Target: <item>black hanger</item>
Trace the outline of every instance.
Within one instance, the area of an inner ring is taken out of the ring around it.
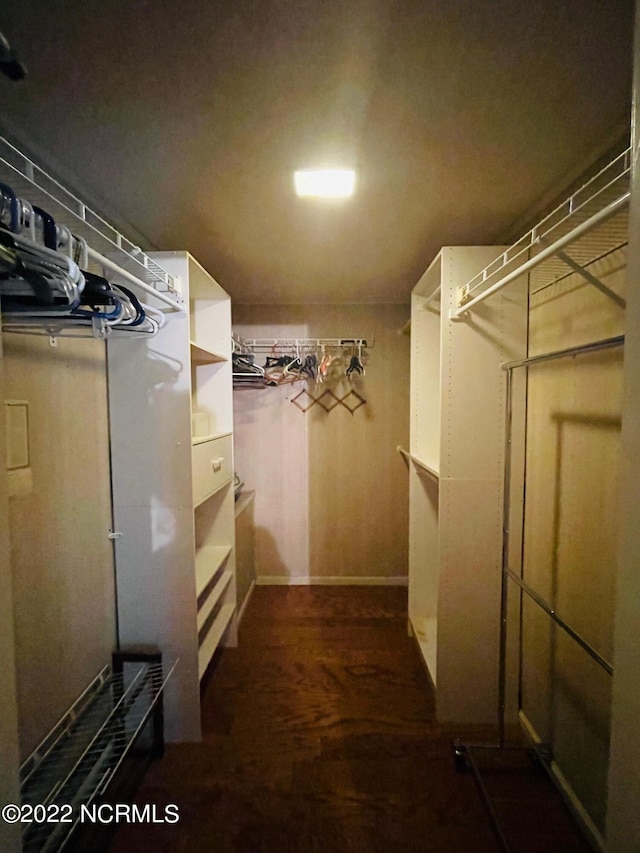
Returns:
[[[58,236],[55,221],[49,213],[40,207],[33,206],[34,213],[39,217],[42,222],[43,228],[43,240],[45,247],[54,251],[57,251],[58,247]]]
[[[9,213],[9,223],[5,226],[14,233],[18,233],[20,226],[20,204],[16,195],[11,187],[5,183],[0,183],[1,206],[0,211],[0,220],[2,222],[6,208]]]
[[[354,354],[351,358],[350,363],[346,371],[347,377],[351,376],[352,373],[356,372],[360,374],[364,374],[364,368],[361,361],[359,356]]]

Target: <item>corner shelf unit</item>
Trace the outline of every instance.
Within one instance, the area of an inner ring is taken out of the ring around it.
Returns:
[[[153,253],[152,262],[167,270],[188,311],[170,313],[158,335],[149,341],[108,340],[118,617],[121,643],[153,642],[179,662],[165,697],[166,737],[168,741],[197,741],[201,739],[200,682],[218,646],[237,642],[233,473],[231,330],[230,297],[187,252]]]
[[[410,450],[401,452],[409,463],[410,479],[409,586],[409,621],[436,689],[437,717],[443,721],[482,723],[495,721],[497,691],[502,523],[502,489],[505,415],[504,406],[504,377],[499,365],[507,358],[525,355],[527,300],[526,280],[513,287],[508,300],[499,298],[479,308],[470,322],[454,322],[448,318],[459,288],[496,256],[501,247],[444,247],[421,278],[412,292]]]

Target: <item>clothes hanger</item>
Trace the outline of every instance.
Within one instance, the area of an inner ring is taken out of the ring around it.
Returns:
[[[318,381],[322,382],[326,379],[332,360],[332,356],[326,352],[324,343],[321,347],[321,358],[318,366],[317,377]]]
[[[249,353],[232,353],[232,378],[234,387],[253,387],[262,388],[266,385],[265,378],[265,372],[264,368],[254,363],[255,354]]]
[[[71,316],[79,318],[90,319],[95,318],[111,322],[117,321],[122,317],[124,309],[124,300],[129,298],[116,293],[107,279],[93,273],[84,272],[85,285],[82,295],[81,305],[71,310]],[[111,310],[100,310],[109,308]]]
[[[255,356],[253,354],[239,353],[232,353],[232,362],[235,370],[237,368],[236,372],[240,372],[250,374],[255,374],[260,376],[264,376],[264,368],[259,365],[255,364],[254,360]]]
[[[122,295],[127,298],[134,311],[133,315],[121,321],[125,325],[132,327],[140,326],[146,319],[146,313],[142,305],[133,292],[124,286],[111,284],[115,292]]]
[[[295,374],[300,379],[300,371],[302,367],[302,362],[300,358],[300,351],[299,344],[295,343],[295,354],[293,354],[288,362],[284,367],[283,378],[287,378],[292,381],[291,377]]]
[[[354,372],[364,376],[365,369],[361,359],[361,344],[358,344],[359,353],[355,354],[355,345],[354,345],[350,362],[345,372],[347,377],[350,378]]]
[[[20,232],[27,228],[30,239],[35,242],[37,238],[36,233],[36,215],[34,207],[27,201],[23,199],[18,199],[20,214],[19,218],[20,224]]]
[[[35,270],[26,268],[22,261],[19,249],[13,236],[4,230],[0,230],[0,243],[2,250],[3,269],[0,278],[0,291],[5,297],[4,312],[12,305],[12,301],[6,301],[6,297],[12,298],[16,297],[33,297],[42,304],[53,304],[53,296],[49,281],[46,276]]]
[[[311,353],[306,356],[300,367],[300,373],[305,374],[315,381],[317,374],[317,367],[318,365],[315,353]]]
[[[42,224],[43,240],[45,247],[54,251],[58,251],[58,233],[55,221],[49,213],[40,207],[34,206],[33,209],[39,218]]]
[[[14,233],[18,233],[20,226],[20,207],[19,202],[12,188],[6,184],[0,182],[0,223]]]
[[[0,228],[0,241],[3,245],[5,258],[12,256],[14,260],[12,269],[4,273],[0,279],[0,292],[6,297],[3,306],[3,313],[30,313],[36,316],[54,311],[69,310],[79,304],[79,298],[84,286],[84,278],[77,265],[63,255],[49,250],[18,234],[12,234]]]
[[[55,323],[56,333],[62,333],[60,323],[71,321],[76,325],[89,325],[103,333],[105,328],[120,325],[124,328],[155,335],[166,321],[163,313],[140,302],[130,290],[113,285],[104,277],[79,269],[88,265],[88,247],[84,238],[74,236],[68,227],[58,224],[47,211],[18,197],[10,186],[0,182],[0,292],[3,297],[3,313],[7,318],[5,325],[16,331],[29,329],[41,317]],[[48,333],[54,326],[49,326],[41,332]]]
[[[78,266],[82,269],[86,269],[89,263],[88,254],[88,246],[87,242],[83,237],[76,235],[72,235],[73,259]]]

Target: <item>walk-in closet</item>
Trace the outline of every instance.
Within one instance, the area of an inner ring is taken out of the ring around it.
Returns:
[[[640,191],[637,114],[640,85],[636,4],[471,2],[305,4],[277,3],[157,4],[34,0],[6,9],[0,19],[0,465],[0,849],[9,853],[129,853],[140,850],[459,853],[638,853],[640,846],[639,488],[640,484]]]

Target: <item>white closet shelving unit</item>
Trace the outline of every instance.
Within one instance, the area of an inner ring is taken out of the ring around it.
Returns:
[[[232,427],[231,309],[229,296],[187,252],[154,253],[151,259],[169,273],[189,312],[170,315],[157,337],[143,343],[129,340],[109,341],[110,392],[118,613],[121,642],[153,642],[180,660],[164,700],[168,741],[197,741],[201,737],[200,682],[218,646],[236,643],[236,603]]]
[[[577,273],[621,309],[625,300],[597,278],[595,264],[627,243],[630,153],[626,150],[510,247],[444,247],[413,289],[411,325],[411,422],[409,451],[399,448],[410,466],[409,619],[436,688],[437,716],[443,720],[495,723],[499,699],[500,583],[503,539],[505,426],[508,413],[514,441],[523,441],[525,383],[515,383],[510,396],[511,412],[505,412],[506,376],[500,365],[527,357],[528,296]],[[522,483],[514,483],[509,494],[510,511],[515,518],[522,507]],[[506,540],[510,553],[519,553],[521,537],[513,530]],[[511,447],[512,457],[523,449]]]
[[[45,209],[60,227],[87,244],[87,261],[82,268],[132,288],[140,300],[166,313],[166,326],[155,336],[119,330],[114,334],[102,324],[73,326],[73,320],[51,324],[46,318],[23,332],[49,335],[55,352],[66,351],[56,336],[78,335],[109,338],[109,355],[103,362],[111,367],[110,421],[114,518],[118,526],[111,534],[106,524],[103,534],[115,540],[121,645],[134,643],[157,644],[164,654],[163,686],[178,657],[176,682],[166,691],[167,733],[171,739],[197,739],[200,733],[198,659],[193,518],[190,467],[191,427],[189,393],[189,316],[174,277],[8,142],[0,137],[0,178],[23,202]],[[13,690],[8,690],[1,785],[11,801],[19,802],[19,756],[16,726],[17,700]],[[0,658],[10,681],[15,668],[11,612],[3,633]],[[3,485],[1,506],[3,541],[9,541],[6,490]],[[232,572],[233,525],[227,541],[227,570]],[[19,849],[19,839],[0,832],[6,849]],[[233,594],[233,573],[215,593]],[[2,550],[3,572],[10,578],[9,554]],[[10,590],[3,585],[5,606],[11,607]],[[190,678],[190,657],[195,658],[196,680]],[[88,550],[96,546],[89,539],[80,544]],[[82,793],[89,795],[92,783],[88,779]],[[16,332],[13,323],[7,322],[6,332]],[[223,334],[230,338],[230,319]]]
[[[444,247],[413,289],[411,325],[411,410],[409,451],[402,451],[410,466],[409,620],[436,688],[437,715],[440,720],[481,723],[495,722],[498,668],[502,502],[504,439],[504,378],[499,366],[505,359],[523,356],[526,351],[527,286],[514,284],[508,299],[497,299],[474,314],[472,321],[462,323],[449,320],[449,312],[455,307],[458,289],[501,251],[499,247]]]
[[[192,499],[195,535],[196,592],[198,605],[197,621],[199,636],[198,670],[202,678],[223,636],[231,644],[237,643],[235,556],[235,518],[233,446],[231,302],[225,291],[188,253],[171,252],[154,255],[155,259],[180,282],[183,296],[189,303],[192,448]]]
[[[87,242],[87,269],[133,289],[140,300],[164,312],[166,323],[155,336],[101,332],[107,341],[111,465],[118,631],[121,645],[156,644],[170,662],[179,661],[164,697],[167,740],[197,740],[201,737],[199,684],[218,645],[236,642],[235,569],[232,416],[231,318],[230,297],[187,252],[145,253],[4,139],[0,139],[0,178],[21,198],[48,211],[58,224]],[[90,326],[80,333],[92,335]]]

